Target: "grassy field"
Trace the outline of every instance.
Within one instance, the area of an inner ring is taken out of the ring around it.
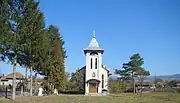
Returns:
[[[133,96],[132,94],[112,94],[108,96],[85,96],[69,95],[65,96],[65,95],[56,96],[40,97],[19,97],[14,101],[14,103],[180,103],[180,93],[147,93],[142,95],[138,94],[137,94]],[[0,98],[0,103],[13,103],[13,102],[12,100],[11,100]]]

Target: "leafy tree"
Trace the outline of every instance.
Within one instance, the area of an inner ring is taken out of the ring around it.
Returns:
[[[10,12],[8,12],[8,4],[7,0],[1,0],[0,3],[0,62],[1,60],[4,61],[5,59],[6,53],[4,52],[8,49],[8,45],[10,44],[11,41],[12,43],[11,39],[9,39],[11,35],[10,34],[11,27],[9,19]]]
[[[23,13],[24,16],[23,21],[25,22],[21,23],[22,29],[24,26],[24,31],[22,32],[26,34],[27,35],[23,36],[22,40],[25,40],[22,42],[27,42],[25,46],[25,52],[24,50],[25,56],[21,57],[21,61],[24,65],[24,66],[29,68],[30,70],[30,89],[30,94],[32,97],[32,71],[39,72],[40,70],[40,68],[36,65],[40,64],[38,63],[43,61],[40,61],[43,53],[45,51],[45,47],[46,47],[48,42],[46,42],[45,38],[44,29],[45,25],[44,24],[44,17],[42,13],[40,11],[38,7],[39,3],[40,2],[35,2],[30,0],[30,1],[27,2],[27,5],[24,12]],[[43,52],[41,51],[44,50]]]
[[[111,93],[120,93],[125,92],[128,86],[126,82],[125,82],[120,79],[114,80],[110,79],[109,81],[109,85],[110,89],[109,87]]]
[[[82,72],[78,69],[75,74],[76,79],[76,83],[78,84],[76,84],[78,88],[76,88],[80,91],[83,91],[84,89],[84,78]]]
[[[18,63],[26,67],[30,68],[30,79],[31,77],[30,84],[30,96],[32,96],[32,70],[37,71],[40,69],[37,66],[38,62],[40,62],[42,51],[46,45],[43,43],[47,43],[44,39],[44,32],[43,30],[45,26],[44,23],[44,17],[43,15],[38,8],[39,2],[35,2],[34,0],[29,0],[21,1],[23,0],[16,1],[16,0],[12,2],[15,4],[16,4],[14,8],[16,8],[16,5],[20,7],[16,9],[19,10],[20,14],[15,18],[20,18],[14,21],[16,21],[18,25],[17,30],[17,34],[18,34],[20,38],[18,42],[21,44],[18,46],[21,50],[21,53],[25,54],[23,55],[18,56],[19,58]]]
[[[142,91],[142,86],[144,81],[147,75],[148,77],[150,74],[150,72],[145,70],[144,68],[138,68],[136,71],[137,77],[139,81],[141,88],[141,93]]]
[[[25,1],[17,0],[2,0],[1,3],[2,7],[1,10],[1,17],[2,15],[1,24],[0,22],[1,28],[5,23],[5,28],[3,28],[0,30],[2,34],[1,35],[2,39],[0,40],[2,51],[1,49],[1,54],[3,54],[3,56],[1,57],[6,58],[6,56],[13,65],[13,93],[12,98],[15,99],[15,74],[14,74],[16,69],[16,65],[18,62],[21,66],[20,60],[22,55],[23,57],[24,53],[23,55],[24,48],[23,45],[27,44],[26,43],[21,41],[22,40],[22,36],[26,34],[21,33],[25,30],[19,25],[23,22],[22,17],[23,19],[22,14],[24,9],[23,2]]]
[[[163,83],[164,81],[163,80],[159,78],[155,78],[154,83],[155,83],[155,87],[159,81],[160,82]]]
[[[73,90],[82,91],[84,90],[84,82],[83,77],[84,79],[83,74],[80,70],[81,69],[77,69],[76,72],[71,74],[71,79],[69,81],[69,89]]]
[[[110,93],[117,93],[119,90],[119,86],[116,80],[111,80],[113,79],[109,80]]]
[[[13,66],[13,72],[14,74],[16,68],[16,64],[18,64],[25,67],[30,69],[31,78],[31,82],[30,95],[32,95],[32,71],[33,71],[40,74],[45,76],[49,83],[53,83],[52,84],[55,88],[62,89],[64,88],[64,73],[65,69],[64,65],[64,61],[66,57],[66,52],[64,46],[64,41],[62,37],[61,35],[60,37],[59,30],[55,26],[51,25],[46,29],[45,26],[44,16],[42,12],[40,11],[39,6],[39,2],[38,2],[34,0],[0,0],[0,60],[3,60],[8,59],[11,64],[12,62]],[[13,99],[15,99],[15,74],[13,77]]]
[[[45,50],[44,49],[43,43],[47,43],[49,42],[44,42],[43,35],[44,23],[44,19],[43,15],[38,8],[39,2],[35,2],[34,0],[3,0],[1,3],[1,13],[2,19],[0,19],[0,25],[2,28],[4,24],[6,26],[0,30],[1,31],[2,31],[0,43],[1,47],[2,48],[0,52],[2,56],[0,57],[3,58],[3,59],[7,57],[9,61],[13,64],[13,72],[15,72],[16,62],[22,66],[28,67],[32,69],[37,71],[37,64],[39,60],[42,55],[38,55],[38,54],[42,54],[41,50]],[[15,99],[15,76],[14,74],[13,85],[13,99]],[[32,95],[32,88],[30,94]],[[31,89],[32,87],[32,81],[31,83]]]
[[[75,74],[76,73],[71,73],[71,77],[68,83],[68,89],[71,90],[76,90],[77,84],[77,80]]]
[[[159,88],[163,88],[164,86],[165,85],[161,82],[157,82],[156,87]]]
[[[176,80],[172,80],[167,83],[170,87],[176,87],[176,86],[178,82]]]
[[[65,78],[64,76],[65,86],[65,90],[68,90],[69,88],[70,83],[69,85],[70,73],[69,72],[65,72]]]
[[[139,53],[135,53],[137,54],[133,54],[130,58],[130,61],[128,63],[124,63],[122,68],[124,69],[122,70],[117,70],[116,68],[115,73],[121,75],[124,80],[132,80],[133,86],[133,92],[135,95],[135,78],[139,76],[139,77],[149,75],[149,72],[148,71],[144,71],[146,70],[141,66],[144,64],[143,57],[142,59]],[[141,80],[143,80],[142,77]]]

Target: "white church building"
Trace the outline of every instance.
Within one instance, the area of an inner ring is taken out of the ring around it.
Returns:
[[[109,70],[107,69],[105,65],[103,65],[102,60],[103,55],[104,51],[99,45],[95,37],[95,32],[94,35],[88,47],[84,49],[85,58],[86,62],[86,65],[82,68],[80,70],[84,75],[84,80],[85,94],[89,94],[93,93],[98,94],[102,93],[104,91],[108,91],[108,82]]]

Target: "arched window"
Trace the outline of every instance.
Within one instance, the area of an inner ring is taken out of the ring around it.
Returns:
[[[95,69],[97,69],[97,58],[95,58]]]
[[[93,63],[93,59],[91,57],[91,68],[92,70]]]
[[[98,53],[96,52],[91,52],[90,55],[98,55]]]
[[[102,88],[104,88],[104,75],[102,73]]]

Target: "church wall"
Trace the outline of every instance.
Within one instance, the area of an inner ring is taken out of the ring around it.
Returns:
[[[98,93],[101,93],[102,91],[102,78],[101,80],[102,71],[103,67],[102,69],[102,54],[100,53],[98,54],[99,58],[99,63],[98,68],[99,68],[98,72],[98,76],[100,81],[98,89]]]
[[[102,93],[102,89],[107,89],[105,90],[109,89],[107,87],[108,82],[107,84],[108,81],[107,78],[108,80],[107,69],[106,71],[103,67],[102,69],[102,54],[100,53],[98,53],[98,57],[96,56],[91,56],[90,53],[86,53],[86,76],[85,80],[88,81],[90,79],[96,79],[100,81],[98,89],[98,93]],[[94,63],[95,65],[95,58],[98,58],[98,67],[99,68],[95,69]],[[85,92],[88,93],[89,93],[89,84],[86,83],[85,88]],[[104,88],[102,88],[102,73],[104,76]],[[91,70],[91,58],[93,58],[93,67]],[[92,76],[93,73],[95,73],[95,77]]]
[[[98,57],[90,56],[88,52],[86,55],[86,81],[90,79],[98,79],[99,80],[97,72],[98,74],[99,63],[98,65],[98,67],[96,70],[95,68],[95,64],[94,66],[95,62],[95,58],[99,58]],[[90,66],[91,68],[91,57],[93,60],[93,67],[91,70]],[[95,77],[92,77],[92,74],[95,73]],[[98,62],[100,62],[99,60]]]
[[[88,86],[89,86],[87,82],[89,74],[88,72],[89,62],[89,57],[90,53],[86,53],[86,71],[85,84],[85,93],[89,93],[89,91]]]
[[[107,73],[108,75],[107,69],[106,71],[103,67],[101,72],[101,74],[102,72],[101,77],[103,73],[104,77],[104,88],[102,88],[107,90],[108,88],[108,77]],[[102,77],[101,80],[102,82]]]

